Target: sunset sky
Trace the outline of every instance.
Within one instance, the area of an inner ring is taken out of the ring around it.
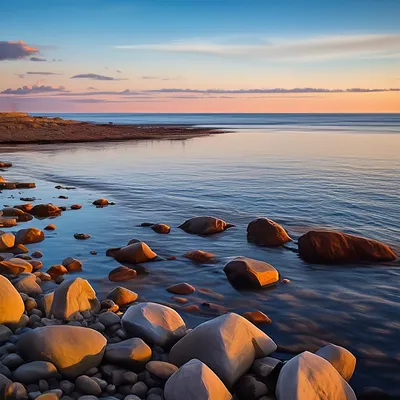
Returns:
[[[304,0],[271,1],[267,0],[73,0],[66,1],[41,0],[3,1],[0,11],[0,109],[34,112],[400,112],[400,0],[338,0],[334,1]]]

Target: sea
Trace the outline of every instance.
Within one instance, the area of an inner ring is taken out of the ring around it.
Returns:
[[[44,252],[43,262],[46,268],[59,263],[67,256],[79,258],[83,263],[82,277],[88,279],[101,297],[117,284],[108,281],[108,273],[120,264],[105,255],[107,248],[124,246],[132,238],[143,240],[164,259],[175,255],[177,259],[145,264],[148,273],[122,284],[139,294],[139,300],[159,302],[176,307],[190,328],[225,312],[262,311],[272,319],[272,324],[259,327],[277,342],[281,358],[287,359],[304,350],[315,351],[326,343],[334,343],[348,348],[357,357],[357,366],[351,384],[356,391],[375,386],[400,395],[400,263],[333,265],[314,265],[302,261],[296,252],[298,237],[312,229],[326,228],[364,236],[386,242],[400,255],[400,114],[40,114],[97,123],[140,124],[184,124],[220,128],[228,132],[189,140],[161,140],[43,145],[1,146],[1,159],[15,163],[13,168],[1,174],[8,180],[35,181],[38,189],[4,192],[0,195],[3,205],[21,204],[20,197],[36,196],[36,203],[51,202],[60,205],[83,204],[82,210],[69,210],[51,222],[57,224],[57,230],[46,234],[46,240],[29,248]],[[231,286],[223,271],[224,265],[235,256],[245,256],[271,263],[290,282],[261,290],[239,291]],[[263,215],[283,225],[294,240],[287,248],[261,248],[247,242],[246,229],[249,221]],[[213,215],[237,226],[222,233],[207,237],[190,235],[177,228],[184,220],[199,215]],[[165,288],[179,282],[187,282],[196,287],[187,304],[199,304],[200,313],[183,312]],[[183,254],[194,248],[216,253],[216,263],[200,265],[183,258]],[[172,227],[171,234],[161,235],[138,225],[144,222],[165,223]],[[91,201],[104,196],[117,204],[103,208],[93,206]],[[50,221],[34,219],[23,226],[45,227]],[[91,234],[90,240],[78,241],[72,236],[77,232]],[[75,190],[56,190],[55,185],[74,186]],[[59,199],[58,195],[67,195],[69,199]]]

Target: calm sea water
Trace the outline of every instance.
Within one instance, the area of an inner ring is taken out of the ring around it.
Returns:
[[[315,350],[327,341],[342,345],[356,354],[358,365],[351,384],[358,390],[366,386],[378,386],[396,393],[400,387],[400,264],[326,266],[306,264],[295,253],[285,249],[259,248],[246,242],[246,225],[257,216],[266,216],[282,224],[295,239],[311,228],[325,227],[374,238],[390,244],[400,255],[400,115],[260,114],[68,114],[61,117],[97,122],[152,124],[183,123],[231,128],[231,133],[183,141],[161,141],[23,146],[2,148],[2,157],[14,163],[16,167],[3,174],[9,179],[35,180],[38,189],[0,194],[3,204],[18,204],[20,196],[36,196],[43,202],[52,202],[61,205],[84,204],[80,211],[68,211],[55,220],[57,231],[48,234],[44,242],[29,247],[44,251],[45,267],[61,262],[67,256],[79,257],[84,263],[83,277],[88,278],[101,295],[116,285],[107,281],[108,272],[120,264],[104,255],[106,248],[125,245],[132,237],[144,240],[161,256],[177,256],[178,260],[151,263],[147,265],[150,274],[123,284],[139,293],[141,299],[172,304],[171,295],[165,289],[171,284],[186,281],[198,288],[212,289],[212,294],[193,293],[188,304],[212,302],[239,313],[259,309],[270,316],[274,323],[262,329],[288,351]],[[292,282],[264,290],[239,292],[232,288],[223,272],[223,265],[232,258],[240,255],[266,260]],[[175,227],[194,215],[215,215],[237,226],[223,233],[206,238],[189,235]],[[189,249],[202,249],[217,254],[217,263],[208,265],[196,265],[180,256]],[[194,326],[213,316],[213,312],[203,306],[199,314],[181,313],[189,326]],[[140,222],[163,222],[173,227],[170,235],[158,235],[148,228],[136,227]],[[98,209],[90,204],[101,196],[117,202],[115,206]],[[86,241],[77,241],[72,237],[75,232],[91,233],[92,237]],[[53,189],[56,184],[76,186],[77,190],[61,191]],[[43,228],[49,221],[35,220],[25,224]],[[56,199],[61,194],[69,195],[69,200]],[[96,256],[88,254],[92,250],[99,252]]]

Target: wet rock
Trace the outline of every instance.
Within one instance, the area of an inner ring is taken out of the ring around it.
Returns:
[[[29,221],[33,219],[33,216],[29,214],[18,208],[7,207],[2,210],[3,216],[4,217],[14,217],[16,218],[18,222],[25,222]]]
[[[342,378],[348,382],[351,378],[354,372],[356,364],[356,359],[352,353],[343,347],[332,344],[329,344],[319,349],[316,353],[317,355],[324,358],[332,364],[342,377]]]
[[[172,363],[179,366],[194,358],[199,359],[210,367],[228,387],[232,386],[240,376],[248,370],[254,361],[254,359],[269,355],[278,348],[272,339],[244,318],[234,313],[230,313],[211,320],[199,325],[188,333],[173,346],[169,356]]]
[[[256,359],[254,362],[251,367],[251,371],[259,377],[259,378],[264,379],[268,377],[277,366],[281,364],[281,361],[275,358],[269,357],[262,357],[264,358]]]
[[[72,205],[71,206],[71,210],[78,210],[82,208],[82,205],[80,204],[74,204]]]
[[[273,322],[272,321],[267,315],[262,312],[258,310],[257,311],[249,312],[245,312],[243,315],[244,318],[255,324],[270,324]]]
[[[25,384],[35,383],[41,379],[47,379],[58,376],[58,373],[56,368],[52,363],[44,361],[35,361],[19,366],[14,372],[13,377],[15,381]]]
[[[137,274],[137,273],[134,269],[126,267],[127,266],[121,266],[114,269],[109,273],[108,278],[111,281],[118,282],[130,280],[135,278]]]
[[[62,261],[62,265],[66,268],[68,272],[78,272],[82,271],[82,263],[80,260],[70,257],[68,257]]]
[[[80,240],[85,240],[90,238],[91,236],[89,234],[79,233],[75,233],[74,236],[75,239]]]
[[[21,292],[34,297],[39,294],[43,292],[40,286],[37,282],[37,278],[34,274],[28,273],[21,273],[16,279],[13,283],[18,292]]]
[[[111,249],[107,250],[106,255],[114,258],[120,262],[128,262],[134,264],[147,262],[152,260],[157,257],[157,254],[153,252],[149,246],[143,242],[137,242],[121,248]]]
[[[106,328],[112,325],[116,324],[120,324],[120,317],[114,313],[108,311],[99,315],[99,322],[105,326]]]
[[[41,258],[43,257],[43,253],[40,251],[36,251],[32,253],[32,257],[37,258]]]
[[[85,375],[82,375],[77,378],[75,382],[75,386],[76,390],[82,393],[91,395],[98,396],[102,393],[102,390],[96,381],[89,377]]]
[[[172,296],[171,299],[179,303],[183,304],[188,302],[188,299],[181,297],[176,296]]]
[[[237,257],[226,264],[224,268],[224,271],[232,285],[238,287],[247,287],[260,288],[275,283],[279,281],[279,273],[273,266],[265,262],[244,257]]]
[[[17,225],[17,220],[14,218],[4,218],[0,216],[0,227],[5,228],[13,227]]]
[[[47,225],[44,229],[45,230],[52,231],[56,230],[56,225],[52,224]]]
[[[6,260],[0,261],[0,274],[7,274],[18,275],[22,273],[27,273],[32,272],[33,268],[31,264],[25,260],[23,260],[19,258],[11,258]]]
[[[46,204],[42,204],[36,205],[28,212],[31,214],[37,217],[42,218],[52,217],[61,215],[61,209],[58,207],[50,203]]]
[[[167,288],[167,291],[171,293],[182,295],[187,295],[192,294],[195,290],[195,288],[191,285],[187,283],[182,283],[174,285],[173,285]]]
[[[11,233],[4,233],[0,235],[0,252],[5,252],[9,249],[13,247],[15,243],[15,236]]]
[[[282,278],[282,283],[286,284],[291,282],[290,281],[290,280],[286,278],[284,278],[283,280]]]
[[[305,261],[315,263],[324,263],[328,264],[332,263],[336,264],[358,262],[375,262],[394,261],[396,256],[390,247],[378,241],[361,237],[333,231],[310,231],[299,238],[298,242],[299,250],[299,254]]]
[[[24,361],[21,357],[21,356],[15,353],[10,353],[12,354],[8,354],[5,358],[2,359],[2,364],[11,370],[14,370],[20,366],[24,363]]]
[[[0,168],[11,168],[13,164],[10,162],[8,162],[0,161]]]
[[[217,233],[222,232],[231,227],[235,226],[215,217],[207,216],[201,216],[199,217],[195,217],[190,219],[186,221],[178,227],[188,233],[202,235],[208,235]]]
[[[28,399],[28,395],[26,390],[24,386],[20,383],[16,382],[9,384],[5,386],[2,396],[2,400],[26,400]]]
[[[346,400],[356,400],[356,397],[352,389],[331,364],[323,358],[306,351],[288,361],[283,367],[279,375],[276,391],[277,400],[291,399],[296,400],[319,400],[323,398],[327,400],[341,399]]]
[[[146,370],[157,377],[163,380],[168,380],[171,375],[175,373],[178,369],[176,366],[170,363],[161,361],[149,361],[146,365]]]
[[[54,279],[58,278],[58,277],[67,273],[68,273],[68,270],[62,265],[54,265],[50,267],[46,272],[47,273]]]
[[[287,233],[284,228],[277,223],[267,218],[258,218],[249,223],[247,230],[247,240],[259,246],[280,246],[292,240]]]
[[[12,253],[15,255],[21,255],[21,257],[21,258],[23,257],[22,255],[25,255],[24,257],[27,257],[26,253],[30,252],[29,251],[23,244],[17,244],[12,248],[8,249],[8,252]]]
[[[55,291],[50,313],[52,315],[56,318],[63,320],[71,320],[75,319],[75,315],[83,311],[87,311],[98,312],[100,309],[100,303],[97,299],[95,292],[87,280],[81,278],[77,278],[71,281],[64,281]]]
[[[16,205],[13,207],[21,210],[24,212],[29,213],[29,212],[33,207],[34,206],[30,203],[26,204]],[[34,201],[37,199],[35,198],[20,198],[21,201]]]
[[[95,251],[90,251],[90,254],[93,255],[97,255],[97,252]]]
[[[107,295],[107,299],[111,300],[120,307],[131,303],[137,300],[138,296],[135,292],[119,286],[110,291]]]
[[[6,342],[13,333],[7,326],[0,324],[0,344]],[[0,372],[1,374],[1,370]]]
[[[30,260],[29,262],[32,266],[34,272],[35,272],[42,268],[43,266],[43,265],[42,261],[36,260]]]
[[[186,252],[183,256],[193,261],[201,263],[206,263],[215,261],[215,254],[208,252],[207,252],[200,250],[194,250],[192,251]]]
[[[181,311],[192,312],[199,312],[200,310],[199,306],[194,304],[192,305],[188,305],[181,308],[183,310]]]
[[[61,199],[68,199],[69,197],[65,195],[59,195],[58,198]]]
[[[98,206],[105,206],[109,205],[109,201],[107,199],[103,198],[95,200],[92,204]]]
[[[91,368],[98,366],[102,360],[106,345],[106,339],[99,333],[91,329],[65,325],[63,326],[49,326],[32,330],[21,336],[17,344],[18,351],[26,360],[37,361],[48,361],[54,364],[59,372],[64,376],[68,378],[75,378]]]
[[[141,337],[146,343],[158,345],[162,347],[169,347],[186,334],[186,326],[184,322],[177,312],[171,308],[155,303],[146,302],[130,306],[122,318],[122,324],[127,333],[132,337]]]
[[[178,371],[171,376],[166,383],[164,391],[165,400],[181,400],[194,399],[225,400],[231,400],[232,396],[216,374],[205,364],[197,359],[192,359],[181,367]]]
[[[237,389],[236,393],[240,399],[247,400],[257,400],[264,396],[268,393],[268,389],[266,385],[262,382],[258,380],[252,375],[243,375],[239,380],[236,385]]]
[[[165,224],[156,224],[151,226],[151,229],[157,233],[162,234],[166,234],[170,233],[171,229],[170,226],[169,226]]]
[[[35,228],[26,228],[28,229],[23,229],[18,231],[16,235],[16,239],[15,240],[16,244],[27,244],[36,243],[40,242],[44,240],[44,232],[39,229]]]

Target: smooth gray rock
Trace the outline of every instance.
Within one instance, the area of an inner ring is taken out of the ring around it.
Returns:
[[[89,377],[84,375],[81,375],[76,379],[75,384],[75,389],[81,393],[90,395],[99,396],[102,392],[102,390],[96,381]]]
[[[35,361],[19,366],[14,372],[13,377],[15,381],[27,384],[36,382],[42,379],[46,380],[53,377],[56,377],[58,374],[56,367],[52,363],[44,361]]]

